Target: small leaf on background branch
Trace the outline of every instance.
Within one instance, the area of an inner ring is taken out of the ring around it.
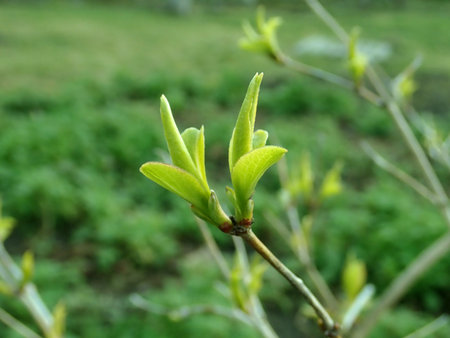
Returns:
[[[350,71],[356,87],[360,87],[362,79],[366,69],[368,62],[368,58],[361,52],[357,48],[357,41],[360,33],[359,28],[354,28],[351,33],[349,42],[348,51],[348,55],[349,59],[348,59]]]
[[[250,51],[264,53],[273,59],[278,60],[281,54],[276,33],[277,29],[281,24],[281,19],[278,17],[273,17],[266,20],[264,7],[260,6],[257,11],[256,18],[256,30],[247,22],[244,23],[243,28],[245,35],[245,37],[241,39],[239,43],[241,48]]]
[[[34,257],[31,251],[27,251],[23,254],[21,268],[22,272],[22,276],[21,287],[23,287],[31,281],[34,271]]]
[[[320,198],[323,199],[339,194],[342,190],[342,183],[341,178],[342,164],[338,162],[328,171],[322,183],[320,194]]]
[[[0,243],[4,242],[9,236],[13,229],[15,224],[15,220],[13,218],[9,217],[3,217],[2,212],[2,201],[0,198]]]
[[[64,334],[65,329],[66,315],[66,308],[64,304],[60,302],[55,306],[55,307],[53,311],[53,323],[49,336],[49,338],[62,338]]]
[[[348,255],[345,266],[342,273],[342,285],[346,295],[349,300],[353,300],[358,294],[366,282],[367,275],[365,263],[362,261],[357,259],[355,255]]]
[[[314,174],[313,172],[309,153],[305,152],[302,156],[300,166],[299,188],[305,199],[307,199],[311,197],[313,191],[314,181]]]
[[[254,256],[252,263],[250,267],[250,275],[251,277],[249,285],[249,292],[255,295],[258,294],[261,289],[263,284],[262,279],[263,281],[263,276],[268,267],[268,264],[260,259],[259,256]]]

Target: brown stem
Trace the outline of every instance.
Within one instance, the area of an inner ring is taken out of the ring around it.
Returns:
[[[307,302],[311,305],[322,323],[321,324],[327,337],[338,337],[338,327],[337,325],[319,301],[304,283],[303,280],[298,277],[281,262],[259,239],[250,228],[247,232],[240,234],[241,237],[250,245],[269,263],[295,288],[305,297]]]

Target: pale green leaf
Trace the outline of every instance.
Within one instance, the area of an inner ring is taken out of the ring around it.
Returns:
[[[24,286],[31,281],[33,273],[34,273],[34,256],[31,251],[27,251],[23,254],[21,267],[22,273],[22,279],[21,284],[22,288]]]
[[[205,164],[205,147],[204,130],[203,125],[200,130],[193,128],[189,128],[184,131],[181,135],[184,142],[195,165],[197,169],[197,176],[199,175],[202,182],[207,190],[209,190],[206,177]]]
[[[173,164],[178,167],[181,168],[194,175],[196,175],[196,170],[195,165],[185,144],[180,134],[175,122],[171,111],[170,106],[165,96],[163,94],[161,97],[161,117],[163,125],[166,140],[172,160]]]
[[[320,198],[327,198],[338,194],[342,191],[341,172],[342,168],[342,164],[338,162],[328,171],[322,183],[320,194]]]
[[[65,305],[63,303],[59,302],[55,307],[53,311],[53,324],[50,331],[49,338],[62,338],[64,334],[65,328],[66,316],[67,314]]]
[[[257,183],[266,170],[279,160],[287,151],[286,149],[275,146],[263,146],[265,147],[258,148],[242,156],[234,166],[231,174],[237,200],[239,204],[246,203],[253,193]]]
[[[268,138],[268,132],[264,130],[258,129],[260,130],[255,131],[253,137],[253,149],[259,148],[265,146]]]
[[[312,169],[310,157],[309,153],[303,153],[302,158],[300,166],[300,175],[299,180],[300,190],[306,198],[309,198],[312,193],[314,184],[314,174]]]
[[[208,204],[209,192],[204,189],[198,179],[186,171],[174,166],[157,162],[147,162],[140,167],[140,171],[147,177],[168,190],[178,195],[190,203],[199,207]]]
[[[366,283],[367,275],[366,267],[363,261],[359,260],[353,255],[348,255],[345,266],[342,273],[342,286],[349,300],[353,300],[365,284]]]
[[[252,150],[252,145],[253,133],[259,90],[263,75],[257,73],[253,78],[250,83],[245,97],[231,138],[229,150],[229,160],[230,172],[241,156]]]
[[[269,18],[266,23],[264,28],[264,32],[268,38],[273,39],[275,35],[276,31],[276,30],[282,23],[282,22],[281,18],[277,17],[271,17],[273,18]]]
[[[0,218],[0,242],[1,242],[5,241],[12,231],[14,227],[15,222],[13,218],[9,217],[3,217],[5,218]]]
[[[257,295],[261,289],[263,285],[263,276],[265,272],[269,266],[266,262],[261,259],[260,256],[254,255],[251,262],[250,269],[250,281],[248,287],[250,293],[254,295]]]
[[[368,63],[368,58],[357,49],[357,43],[359,35],[359,28],[354,28],[351,33],[350,36],[348,47],[349,62],[349,66],[354,82],[358,87],[364,74]]]
[[[261,39],[252,39],[252,40],[244,38],[239,41],[239,46],[244,50],[258,53],[263,52],[265,53],[270,51],[270,46],[265,40]]]
[[[264,6],[258,6],[256,14],[256,26],[259,32],[263,32],[266,24],[265,15],[265,10]]]
[[[248,21],[245,21],[242,26],[245,34],[248,39],[250,40],[254,40],[259,38],[259,35],[254,29]]]

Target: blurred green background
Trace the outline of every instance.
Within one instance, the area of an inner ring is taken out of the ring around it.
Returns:
[[[209,303],[228,304],[228,300],[216,289],[220,273],[205,248],[187,204],[143,177],[137,170],[145,161],[159,159],[165,144],[159,118],[159,95],[167,95],[180,128],[205,124],[207,168],[212,184],[221,197],[228,180],[227,145],[248,82],[256,71],[265,72],[256,126],[269,130],[272,142],[290,149],[286,159],[295,168],[303,151],[310,151],[316,176],[321,178],[337,159],[343,161],[344,192],[324,205],[314,226],[315,258],[320,271],[336,293],[340,295],[340,275],[347,253],[352,252],[367,263],[369,280],[380,292],[408,262],[447,228],[438,212],[415,193],[370,163],[357,143],[366,139],[412,174],[420,175],[386,112],[362,102],[343,90],[289,72],[256,55],[238,49],[242,20],[254,18],[255,4],[266,3],[268,15],[281,15],[284,23],[280,30],[280,43],[286,52],[296,55],[299,40],[313,36],[333,39],[332,35],[301,1],[127,1],[0,1],[0,188],[5,214],[15,217],[18,225],[5,247],[17,258],[28,248],[35,253],[37,264],[34,280],[50,308],[62,299],[68,308],[67,337],[258,337],[252,329],[235,325],[226,319],[206,315],[179,322],[132,308],[127,296],[137,291],[156,303],[175,307],[188,304]],[[420,52],[425,60],[416,77],[420,86],[413,103],[428,119],[432,119],[445,134],[450,130],[450,68],[449,1],[349,1],[324,2],[347,29],[359,24],[363,38],[387,45],[390,51],[379,63],[392,76],[399,72]],[[407,334],[450,309],[450,261],[448,257],[432,268],[410,291],[396,309],[385,315],[372,337],[395,337]],[[315,336],[315,323],[298,314],[299,298],[286,282],[269,269],[262,295],[269,317],[281,337]],[[264,177],[257,191],[255,232],[300,275],[302,268],[260,213],[269,208],[285,220],[275,196],[280,188],[274,169]],[[303,60],[345,75],[346,60],[321,54],[301,54]],[[0,295],[0,306],[32,326],[32,320],[19,303]],[[213,234],[228,257],[232,258],[233,248],[230,238],[212,228]],[[449,172],[437,165],[438,172],[448,189],[450,178]],[[1,325],[0,336],[10,338],[18,335]],[[450,327],[441,330],[435,337],[450,337]]]

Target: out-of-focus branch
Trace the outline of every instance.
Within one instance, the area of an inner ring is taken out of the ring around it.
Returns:
[[[295,60],[284,54],[279,54],[278,61],[285,66],[291,69],[303,74],[320,80],[326,82],[330,83],[335,84],[343,88],[348,90],[353,91],[366,100],[376,106],[382,106],[382,100],[372,91],[365,87],[356,88],[353,82],[345,78],[340,76],[312,66],[305,64]]]
[[[414,156],[422,172],[439,200],[440,208],[449,227],[450,227],[450,207],[448,206],[449,200],[447,195],[441,183],[427,157],[423,149],[414,135],[400,108],[373,67],[368,63],[366,73],[369,80],[374,87],[381,99],[384,105],[390,114],[408,147]],[[318,0],[304,0],[313,11],[336,35],[346,46],[349,42],[349,35],[345,30],[321,4]]]
[[[18,266],[13,261],[4,247],[3,243],[0,243],[0,275],[2,278],[12,290],[18,290],[18,297],[27,308],[42,331],[47,336],[52,330],[54,320],[52,315],[41,298],[35,287],[32,283],[28,283],[21,288],[20,287],[22,277],[22,273]]]
[[[373,309],[368,313],[352,335],[353,338],[358,338],[365,337],[373,327],[384,312],[397,302],[418,279],[430,268],[450,251],[450,232],[449,232],[438,239],[422,252],[414,261],[409,264],[407,268],[400,273],[382,295],[381,297]]]
[[[230,276],[230,270],[226,261],[216,243],[209,229],[203,220],[198,219],[200,218],[195,217],[198,226],[200,230],[210,252],[217,264],[223,275],[226,280],[228,280]]]
[[[447,325],[448,325],[449,321],[450,321],[448,315],[442,315],[437,318],[431,322],[419,329],[404,337],[405,338],[421,338],[430,337],[431,335]]]
[[[428,188],[411,176],[393,164],[386,160],[383,156],[376,152],[370,144],[366,142],[362,142],[362,148],[366,153],[374,162],[377,165],[404,183],[409,186],[429,201],[434,204],[437,202],[436,197]]]
[[[265,338],[278,338],[278,336],[270,324],[268,320],[259,298],[256,294],[252,293],[249,300],[250,304],[251,313],[251,317],[254,323],[254,325],[261,333]],[[251,278],[251,274],[250,270],[248,257],[242,238],[234,236],[232,238],[235,246],[239,261],[243,269],[243,278],[245,283],[249,283]]]
[[[179,320],[195,315],[204,314],[210,314],[217,315],[244,323],[253,327],[253,322],[250,316],[249,316],[244,312],[238,309],[211,305],[203,305],[185,306],[175,309],[169,309],[156,304],[154,304],[145,299],[140,294],[132,294],[129,298],[130,302],[136,307],[146,311],[160,315],[165,315],[172,319]]]
[[[309,277],[310,277],[327,306],[332,309],[336,309],[338,305],[338,302],[320,273],[319,272],[310,255],[307,245],[301,246],[298,242],[294,249],[295,253],[301,262],[304,264]],[[287,208],[287,212],[289,221],[293,234],[297,236],[297,238],[305,237],[298,214],[297,209],[290,204]]]
[[[2,309],[0,307],[0,319],[4,324],[8,326],[21,335],[26,338],[41,338],[41,336],[40,336],[34,332],[22,323],[13,317],[8,313]]]

